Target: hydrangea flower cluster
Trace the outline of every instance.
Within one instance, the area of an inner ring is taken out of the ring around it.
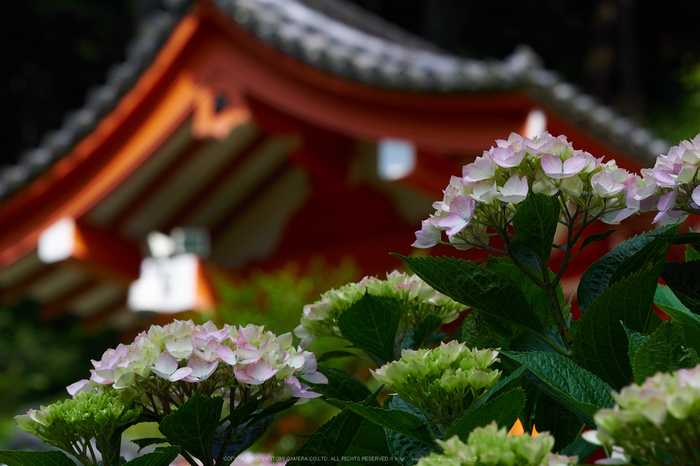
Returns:
[[[446,441],[436,440],[444,450],[443,454],[432,453],[428,456],[420,459],[416,466],[433,466],[437,464],[452,466],[483,465],[506,466],[526,465],[531,466],[572,466],[577,464],[577,457],[570,457],[552,454],[551,450],[555,441],[553,437],[545,432],[533,437],[528,434],[517,436],[508,436],[505,428],[498,429],[495,421],[486,426],[474,429],[470,434],[466,443],[460,441],[459,436],[454,436]]]
[[[289,333],[277,336],[260,326],[251,325],[240,327],[226,325],[220,330],[211,322],[197,326],[191,321],[175,321],[163,327],[154,325],[146,332],[139,334],[131,344],[107,350],[99,361],[92,361],[94,368],[90,379],[80,381],[67,388],[73,396],[81,390],[100,389],[109,387],[134,393],[136,400],[146,408],[146,413],[159,419],[198,390],[205,395],[219,394],[234,407],[255,397],[261,397],[263,401],[270,400],[279,401],[293,397],[304,399],[320,396],[312,391],[303,381],[311,383],[327,383],[326,377],[317,371],[315,354],[293,346],[293,335]]]
[[[465,344],[453,340],[433,349],[403,350],[401,359],[387,364],[371,372],[375,379],[392,388],[399,397],[422,411],[428,418],[448,425],[460,418],[468,410],[491,388],[497,383],[502,371],[491,369],[492,364],[498,361],[498,351],[487,349],[481,350],[467,348]]]
[[[14,417],[20,429],[37,436],[46,444],[59,448],[75,456],[82,464],[91,465],[97,463],[97,456],[90,441],[95,441],[101,452],[113,452],[112,445],[120,441],[121,432],[141,416],[142,408],[128,401],[115,390],[106,390],[100,393],[95,391],[78,393],[75,398],[57,402],[47,407],[42,406],[40,410],[29,410],[27,414]],[[104,464],[111,464],[111,460],[107,458]]]
[[[449,243],[460,249],[488,246],[490,236],[506,233],[517,207],[531,191],[561,198],[562,218],[567,216],[566,210],[571,202],[580,207],[588,218],[599,218],[606,223],[615,224],[637,211],[638,207],[633,203],[628,206],[626,201],[630,187],[636,186],[634,175],[616,166],[615,160],[604,163],[587,152],[574,149],[564,136],[554,137],[546,132],[542,136],[531,139],[512,133],[507,140],[496,140],[497,145],[464,167],[461,177],[453,176],[444,192],[444,199],[433,204],[437,212],[422,222],[422,229],[416,232],[414,247],[428,248],[442,242],[442,231],[446,232]]]
[[[658,213],[653,221],[663,224],[671,224],[681,222],[691,213],[700,214],[700,190],[697,173],[700,162],[700,134],[691,140],[685,140],[670,149],[667,155],[662,154],[656,160],[654,169],[641,169],[642,178],[637,177],[637,182],[634,188],[634,199],[640,206],[640,211],[647,211],[657,208]]]
[[[673,464],[700,464],[700,451],[696,450],[700,442],[700,365],[692,369],[682,369],[674,373],[659,373],[649,378],[641,385],[631,385],[612,395],[616,402],[615,408],[599,410],[594,418],[598,427],[598,431],[590,431],[583,434],[584,438],[590,442],[608,447],[621,447],[624,453],[619,461],[603,460],[610,464],[627,464],[631,457],[647,460],[650,464],[667,464],[666,454],[670,455]]]
[[[351,283],[324,293],[319,301],[304,307],[300,325],[294,331],[295,335],[306,340],[301,345],[318,336],[334,336],[343,338],[338,325],[338,320],[341,314],[366,293],[376,296],[392,297],[400,301],[403,313],[399,326],[401,330],[417,326],[430,314],[439,317],[444,325],[456,319],[461,311],[466,310],[465,306],[436,291],[415,275],[394,271],[387,274],[387,280],[381,280],[375,277],[364,277],[359,283]]]

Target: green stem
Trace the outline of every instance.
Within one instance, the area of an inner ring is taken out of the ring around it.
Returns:
[[[570,354],[573,345],[573,341],[570,330],[564,318],[560,305],[556,291],[556,287],[557,283],[550,280],[549,271],[548,267],[538,259],[540,263],[540,267],[542,274],[543,285],[542,288],[545,293],[551,314],[561,336],[567,350]]]

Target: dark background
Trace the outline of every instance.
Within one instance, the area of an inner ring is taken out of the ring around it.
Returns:
[[[700,42],[697,25],[700,12],[699,2],[662,2],[647,0],[602,0],[573,2],[557,0],[504,1],[444,0],[352,0],[357,4],[453,53],[474,58],[505,58],[519,44],[528,44],[541,56],[546,67],[558,71],[565,79],[642,124],[649,126],[674,145],[682,138],[690,138],[700,131]],[[23,0],[6,2],[0,22],[2,61],[0,77],[0,128],[3,144],[0,165],[14,162],[22,151],[37,146],[46,130],[59,128],[65,112],[83,106],[87,89],[104,82],[108,66],[124,59],[125,46],[134,33],[138,19],[158,4],[158,0]]]

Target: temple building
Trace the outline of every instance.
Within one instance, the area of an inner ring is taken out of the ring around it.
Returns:
[[[63,127],[46,135],[41,146],[23,154],[18,164],[0,171],[0,287],[5,304],[27,297],[39,302],[47,319],[72,311],[92,325],[108,324],[127,329],[136,321],[127,301],[135,282],[171,275],[163,296],[153,297],[153,311],[211,307],[216,297],[207,281],[207,263],[226,269],[270,268],[322,254],[330,263],[350,254],[364,272],[377,275],[402,265],[390,252],[411,254],[415,233],[453,175],[461,175],[461,167],[514,131],[531,137],[546,131],[566,135],[575,147],[616,161],[632,172],[653,165],[654,158],[668,149],[668,145],[543,68],[535,52],[522,45],[505,59],[485,61],[454,56],[342,0],[202,0],[154,12],[142,25],[123,62],[110,69],[105,85],[89,90],[84,107],[66,116]],[[603,250],[636,228],[634,220],[597,246]],[[455,250],[436,248],[435,253],[456,254]]]

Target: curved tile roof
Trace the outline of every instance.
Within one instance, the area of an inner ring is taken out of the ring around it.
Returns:
[[[248,30],[277,49],[310,65],[336,75],[371,85],[399,90],[442,93],[521,89],[552,109],[568,116],[603,139],[650,162],[659,154],[667,151],[670,145],[648,131],[560,79],[555,72],[544,69],[538,56],[526,46],[521,46],[503,60],[482,60],[463,58],[449,54],[374,16],[340,0],[325,0],[326,7],[321,11],[316,0],[210,0]],[[61,128],[45,134],[39,147],[23,152],[17,164],[0,169],[0,199],[26,184],[51,165],[94,128],[102,117],[110,111],[149,65],[189,4],[189,0],[161,0],[165,8],[153,12],[141,22],[134,38],[127,47],[127,57],[124,62],[113,65],[108,72],[105,84],[88,90],[84,107],[66,115]]]

